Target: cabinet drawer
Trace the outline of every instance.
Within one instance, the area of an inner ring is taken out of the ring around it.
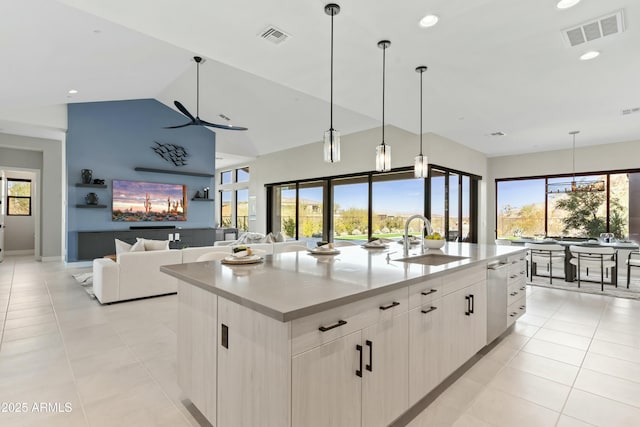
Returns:
[[[481,281],[487,281],[487,264],[482,264],[482,265],[451,273],[443,277],[442,296],[452,293]]]
[[[508,271],[508,275],[509,279],[512,279],[518,277],[525,277],[526,275],[526,265],[524,261],[516,261],[515,263],[511,263],[509,266]]]
[[[520,261],[524,263],[526,259],[526,251],[524,251],[517,254],[514,254],[507,257],[508,263],[512,264],[516,263]]]
[[[292,355],[298,354],[378,322],[408,312],[408,288],[406,287],[397,290],[372,297],[299,319],[292,320],[291,325]]]
[[[419,306],[428,304],[433,300],[442,296],[442,292],[443,278],[438,278],[427,280],[418,284],[412,285],[409,288],[409,310]]]
[[[518,300],[526,295],[526,286],[524,284],[517,283],[509,285],[507,292],[507,306],[509,306]],[[525,289],[521,289],[523,286]]]
[[[522,296],[518,299],[508,306],[507,313],[507,325],[509,326],[513,323],[526,312],[526,297],[523,293]]]

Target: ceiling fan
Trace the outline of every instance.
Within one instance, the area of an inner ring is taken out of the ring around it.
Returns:
[[[194,60],[197,64],[197,108],[195,118],[178,100],[174,101],[174,104],[180,112],[190,119],[191,121],[185,124],[165,127],[167,129],[175,129],[193,125],[196,126],[202,126],[211,127],[229,130],[245,131],[249,129],[245,127],[211,123],[200,119],[199,116],[199,71],[200,63],[203,62],[202,58],[195,55]]]

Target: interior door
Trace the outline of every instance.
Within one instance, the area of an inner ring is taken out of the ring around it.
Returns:
[[[0,170],[0,262],[2,262],[4,258],[4,250],[5,246],[4,231],[5,224],[6,206],[6,194],[7,188],[5,172]]]

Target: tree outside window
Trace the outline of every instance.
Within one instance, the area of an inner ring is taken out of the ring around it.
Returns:
[[[31,180],[13,179],[7,179],[7,215],[16,216],[31,216]]]

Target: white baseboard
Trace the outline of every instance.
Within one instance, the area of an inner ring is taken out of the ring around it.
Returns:
[[[9,256],[26,255],[34,255],[34,250],[32,249],[28,250],[9,250],[5,251],[5,255]]]
[[[79,268],[92,267],[93,265],[93,261],[76,261],[68,262],[68,261],[64,263],[66,267],[75,268]]]
[[[44,262],[52,262],[63,261],[63,257],[61,256],[54,256],[50,257],[41,257],[41,261]]]

